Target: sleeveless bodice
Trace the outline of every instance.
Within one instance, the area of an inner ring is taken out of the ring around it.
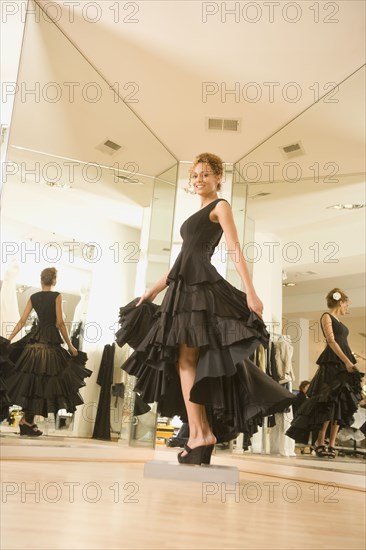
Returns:
[[[329,314],[331,319],[332,327],[333,332],[335,341],[339,346],[343,352],[354,365],[356,363],[356,359],[354,357],[348,344],[347,338],[349,333],[348,329],[343,323],[336,319],[333,315]],[[343,364],[341,360],[330,347],[328,344],[317,360],[317,364],[327,363],[329,362]],[[320,322],[325,314],[323,312]],[[322,324],[321,326],[322,330],[323,330]]]
[[[31,330],[30,337],[31,340],[43,343],[63,343],[56,325],[56,299],[60,292],[50,291],[41,291],[32,295],[30,299],[33,307],[37,314],[38,320],[38,324]]]
[[[167,277],[168,282],[180,278],[184,279],[186,283],[191,285],[207,281],[214,282],[222,278],[210,261],[214,251],[221,238],[223,231],[219,223],[215,223],[210,220],[209,215],[219,201],[226,199],[216,199],[198,211],[187,219],[181,226],[180,231],[183,241],[181,250],[176,260]]]

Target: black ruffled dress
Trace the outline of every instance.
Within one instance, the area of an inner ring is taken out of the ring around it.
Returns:
[[[6,367],[7,373],[5,377],[6,397],[10,403],[22,407],[27,413],[47,417],[49,412],[56,413],[60,409],[65,409],[71,413],[75,412],[77,405],[84,404],[79,389],[85,385],[84,379],[93,373],[84,366],[87,360],[87,354],[80,350],[77,357],[71,356],[67,350],[62,347],[63,341],[56,325],[56,299],[59,293],[52,291],[40,291],[31,296],[31,303],[37,314],[38,320],[37,324],[33,326],[29,333],[17,342],[10,344],[8,340],[1,338],[1,347],[3,363]]]
[[[317,360],[319,367],[311,382],[307,393],[309,397],[299,409],[286,434],[297,441],[305,444],[309,441],[309,432],[318,433],[325,421],[335,422],[342,427],[350,427],[354,422],[353,416],[358,407],[358,403],[362,399],[361,390],[361,381],[364,374],[358,371],[349,374],[344,364],[328,344]],[[344,353],[352,363],[356,365],[356,361],[347,342],[349,331],[347,327],[333,316],[329,314],[331,318],[333,334],[336,342]],[[320,322],[325,313],[323,313]]]
[[[219,430],[234,437],[237,433],[247,431],[250,423],[257,422],[265,415],[284,410],[294,399],[293,395],[261,371],[249,358],[260,343],[267,347],[269,336],[263,321],[248,308],[245,294],[234,287],[220,275],[210,261],[223,233],[220,224],[212,222],[209,217],[211,211],[221,199],[216,199],[188,218],[181,227],[182,249],[167,277],[168,287],[161,306],[152,304],[148,307],[143,304],[136,308],[133,302],[120,310],[121,329],[116,334],[116,340],[119,345],[133,341],[135,351],[122,366],[125,372],[138,378],[135,389],[146,403],[157,402],[159,414],[169,417],[178,415],[183,419],[187,419],[177,366],[180,344],[200,348],[195,380],[190,397],[192,402],[205,405],[215,436]],[[145,307],[147,322],[143,323],[141,310]]]

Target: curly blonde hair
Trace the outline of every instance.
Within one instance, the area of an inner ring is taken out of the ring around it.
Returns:
[[[206,152],[201,154],[197,155],[193,162],[192,167],[190,171],[190,177],[193,170],[199,163],[208,164],[212,170],[215,175],[222,177],[223,175],[223,162],[221,158],[214,154]],[[221,182],[219,182],[217,186],[217,190],[220,191],[221,189]]]

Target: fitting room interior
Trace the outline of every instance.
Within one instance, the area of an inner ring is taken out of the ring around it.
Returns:
[[[191,160],[203,150],[217,154],[226,162],[222,196],[229,200],[271,335],[287,334],[294,344],[293,389],[316,373],[316,359],[324,346],[318,319],[326,309],[325,296],[332,287],[344,288],[350,297],[349,342],[361,371],[365,372],[365,82],[365,3],[357,1],[315,2],[280,3],[270,16],[268,3],[171,1],[113,2],[18,2],[3,2],[2,39],[11,54],[2,58],[3,104],[1,123],[3,172],[1,230],[2,237],[1,292],[8,277],[16,277],[18,314],[38,287],[41,268],[56,265],[66,322],[71,330],[78,319],[85,328],[82,345],[93,373],[82,393],[85,404],[75,414],[38,420],[44,435],[36,440],[19,437],[19,410],[12,408],[12,419],[1,424],[2,511],[1,548],[15,548],[276,548],[364,548],[365,522],[365,439],[347,439],[335,461],[318,459],[306,448],[276,447],[271,429],[264,426],[244,452],[241,437],[225,446],[217,446],[212,465],[231,466],[240,470],[240,484],[226,493],[224,484],[144,477],[144,465],[148,460],[176,461],[177,449],[167,446],[167,438],[177,432],[180,420],[159,418],[154,408],[144,416],[133,416],[133,381],[118,368],[130,351],[128,346],[115,350],[114,383],[124,382],[124,398],[111,398],[111,441],[92,439],[99,392],[97,377],[104,345],[113,343],[120,308],[162,276],[173,262],[181,243],[179,229],[183,220],[198,208],[198,198],[185,191]],[[241,289],[235,269],[227,263],[223,245],[213,260],[226,278]],[[2,315],[1,334],[6,337],[17,320]]]

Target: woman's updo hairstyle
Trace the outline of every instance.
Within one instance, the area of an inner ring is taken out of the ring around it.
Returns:
[[[55,280],[57,276],[57,272],[56,268],[45,268],[41,273],[41,283],[46,286],[50,286],[53,285],[54,281]]]
[[[215,175],[222,177],[223,175],[223,162],[221,158],[214,154],[205,152],[199,155],[194,159],[193,164],[191,171],[193,171],[197,164],[201,163],[209,165]],[[217,186],[217,191],[221,191],[221,182],[219,182]]]
[[[340,301],[345,302],[349,301],[349,299],[345,292],[341,289],[337,288],[334,288],[327,294],[326,299],[328,308],[335,308],[340,305]]]

